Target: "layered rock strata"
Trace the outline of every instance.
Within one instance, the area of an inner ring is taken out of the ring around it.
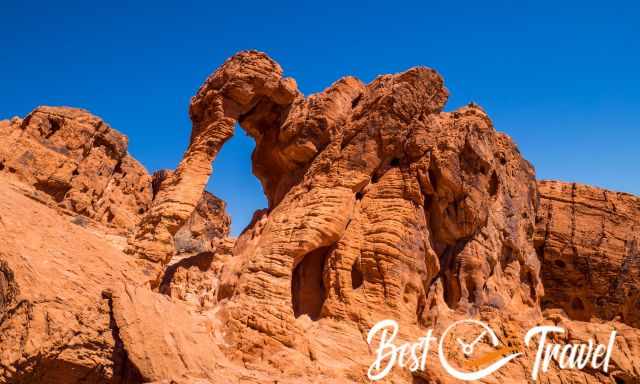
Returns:
[[[551,308],[560,307],[573,319],[587,321],[593,319],[610,320],[614,319],[640,329],[640,198],[629,194],[605,190],[575,183],[566,183],[554,181],[540,181],[539,186],[540,205],[535,242],[543,263],[541,274],[545,287],[545,294],[542,305]]]
[[[364,84],[351,76],[339,80],[320,93],[304,97],[276,63],[263,53],[247,50],[230,58],[206,80],[192,100],[190,114],[193,124],[190,145],[177,169],[148,178],[149,203],[131,228],[126,254],[104,241],[101,231],[72,227],[54,210],[27,198],[29,186],[9,188],[1,206],[0,235],[10,240],[8,251],[3,251],[2,277],[0,371],[5,382],[59,382],[66,373],[67,382],[289,383],[308,382],[364,383],[375,354],[366,340],[369,329],[381,319],[395,319],[400,326],[399,341],[417,340],[430,328],[439,336],[453,321],[472,318],[484,321],[494,329],[501,343],[524,354],[480,382],[484,383],[529,383],[536,350],[523,344],[523,336],[533,325],[554,324],[569,330],[553,340],[565,342],[606,341],[613,329],[618,333],[608,370],[561,370],[555,363],[538,379],[545,383],[632,383],[640,380],[640,334],[633,309],[637,309],[636,245],[637,198],[575,185],[550,182],[536,183],[534,170],[509,137],[496,131],[484,110],[472,104],[451,112],[442,111],[449,94],[437,72],[420,66]],[[209,240],[227,235],[228,219],[221,213],[223,205],[203,194],[215,157],[237,124],[255,139],[254,170],[269,201],[238,239]],[[384,383],[457,383],[438,363],[436,348],[431,348],[424,371],[391,370]],[[460,355],[450,357],[458,367],[475,368],[482,363]],[[55,241],[21,244],[22,231],[36,239],[51,238]],[[48,218],[39,227],[26,212],[35,212]],[[479,350],[492,351],[486,339],[479,341]],[[454,338],[444,340],[450,351],[458,347]],[[2,130],[15,131],[15,123],[0,123]],[[64,244],[68,235],[81,239],[72,246]],[[41,281],[45,274],[57,282],[51,287]],[[598,304],[608,294],[612,300]]]

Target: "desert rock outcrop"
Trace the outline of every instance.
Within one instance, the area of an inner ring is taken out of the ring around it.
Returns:
[[[232,136],[235,123],[251,110],[251,116],[258,117],[264,114],[267,119],[289,105],[299,95],[292,80],[280,78],[282,71],[279,65],[264,55],[248,54],[240,54],[227,62],[207,80],[192,101],[190,108],[190,114],[193,124],[190,144],[183,159],[175,171],[164,181],[151,209],[144,217],[127,252],[163,264],[167,264],[175,252],[174,236],[195,209],[211,172],[211,163],[224,143]],[[259,102],[264,106],[263,110],[255,109]]]
[[[640,329],[640,198],[632,195],[596,188],[580,184],[551,181],[540,181],[539,185],[540,205],[536,236],[536,246],[543,262],[542,278],[545,283],[545,295],[542,307],[560,307],[573,319],[587,321],[593,319],[616,320]]]
[[[150,176],[144,167],[127,153],[128,140],[123,134],[112,128],[101,119],[84,110],[75,108],[40,106],[23,119],[17,118],[0,121],[0,174],[34,187],[40,200],[71,215],[76,215],[79,222],[90,220],[113,228],[116,232],[127,233],[133,230],[149,208],[161,182],[172,172],[164,170]],[[230,220],[225,211],[224,201],[203,190],[196,206],[176,235],[179,253],[198,252],[211,249],[210,243],[223,239],[228,235]]]
[[[17,118],[0,124],[0,171],[11,174],[48,195],[55,202],[67,209],[102,223],[121,228],[134,228],[151,203],[151,190],[150,177],[142,166],[127,153],[127,138],[107,125],[104,121],[81,109],[58,107],[39,107],[22,120]]]
[[[226,211],[226,203],[207,191],[203,191],[202,195],[192,213],[185,222],[174,235],[175,255],[191,255],[214,250],[217,245],[228,236],[231,220]],[[152,184],[154,199],[161,187],[162,183],[173,176],[173,172],[169,170],[161,170],[153,173]]]
[[[131,258],[122,253],[128,232],[133,229],[152,202],[152,179],[141,165],[127,154],[127,138],[84,110],[61,107],[39,107],[25,118],[0,121],[0,236],[3,240],[0,249],[0,382],[24,382],[59,383],[90,382],[137,383],[143,380],[129,361],[113,317],[112,294],[118,285],[143,281],[155,270],[144,261]],[[194,253],[204,249],[211,250],[226,237],[230,223],[222,201],[205,191],[198,206],[179,232],[188,246],[183,251]]]
[[[122,253],[103,235],[83,227],[34,199],[33,191],[18,183],[3,178],[0,184],[0,235],[2,242],[0,249],[0,382],[7,383],[115,383],[140,382],[141,378],[129,363],[113,317],[110,295],[116,284],[143,280],[146,267],[138,260],[133,260]]]
[[[19,179],[3,173],[16,186],[4,192],[14,200],[0,205],[0,235],[12,239],[1,255],[1,321],[4,340],[28,340],[19,347],[0,347],[0,373],[6,382],[27,382],[33,375],[51,371],[55,380],[68,369],[79,367],[67,382],[286,383],[310,382],[367,383],[367,369],[375,357],[365,338],[373,325],[386,318],[398,321],[402,341],[416,340],[430,328],[438,335],[453,321],[470,318],[482,320],[494,329],[501,342],[524,353],[481,383],[528,383],[535,350],[524,346],[521,337],[535,324],[557,324],[569,330],[562,341],[605,340],[614,328],[618,333],[609,371],[559,369],[555,362],[539,381],[546,383],[632,383],[640,380],[640,331],[633,312],[638,286],[635,229],[640,216],[636,198],[568,184],[535,181],[535,172],[508,136],[495,130],[486,112],[474,103],[451,112],[442,111],[449,95],[438,72],[419,66],[398,74],[380,76],[367,85],[350,76],[339,80],[320,93],[304,97],[276,62],[261,52],[247,51],[231,57],[205,81],[190,103],[193,127],[189,146],[176,170],[158,173],[152,178],[142,171],[147,199],[142,211],[133,210],[125,227],[131,232],[126,249],[106,235],[102,214],[87,215],[101,224],[90,230],[67,222],[57,211],[25,197],[40,188],[37,180],[59,180],[54,171],[36,166]],[[237,239],[228,238],[228,222],[223,203],[204,192],[217,152],[232,135],[236,123],[256,140],[252,166],[269,201]],[[412,373],[397,367],[384,379],[389,383],[457,383],[438,363],[437,352],[429,352],[426,370]],[[49,188],[43,190],[59,204],[74,209],[69,191]],[[16,129],[36,124],[17,121],[0,123],[0,127],[15,142]],[[38,240],[48,236],[61,241],[20,244],[20,231]],[[26,211],[44,215],[53,224],[38,227]],[[93,140],[89,150],[108,157],[106,146]],[[596,236],[596,222],[603,227],[603,241],[589,244]],[[19,312],[21,302],[45,320]],[[597,298],[610,294],[612,300],[596,308]],[[82,239],[72,246],[63,244],[67,235]],[[462,367],[474,364],[461,356],[453,360]],[[41,278],[46,275],[56,282],[53,291]],[[573,308],[575,296],[581,299],[582,309]],[[5,211],[22,212],[18,218]]]

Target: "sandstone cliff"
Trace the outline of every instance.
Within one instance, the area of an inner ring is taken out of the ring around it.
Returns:
[[[595,188],[580,184],[543,181],[539,184],[540,205],[536,236],[536,246],[543,262],[542,277],[545,287],[545,297],[542,303],[547,308],[561,307],[572,319],[588,321],[594,318],[619,321],[640,329],[640,198],[632,195]]]
[[[0,139],[0,167],[5,172],[13,174],[47,195],[55,202],[67,209],[102,223],[124,228],[132,228],[148,208],[151,200],[150,178],[142,166],[127,153],[127,138],[111,128],[100,119],[80,109],[48,107],[39,107],[22,120],[17,118],[2,125]]]
[[[368,382],[367,369],[374,357],[365,336],[377,321],[390,318],[399,322],[403,340],[417,339],[430,327],[438,334],[454,320],[476,318],[490,324],[502,342],[526,354],[481,382],[527,383],[535,351],[522,345],[522,335],[534,324],[558,324],[569,330],[564,342],[604,340],[613,328],[619,333],[609,372],[560,370],[555,364],[540,380],[546,383],[632,383],[640,380],[640,330],[638,326],[638,275],[637,224],[640,218],[638,198],[581,186],[551,182],[536,183],[534,170],[509,137],[495,130],[486,112],[473,104],[452,112],[443,112],[448,93],[439,74],[423,66],[379,77],[367,85],[352,77],[342,78],[320,93],[304,97],[278,64],[262,53],[251,51],[232,56],[204,82],[190,103],[193,126],[189,148],[175,171],[160,172],[152,178],[126,154],[126,140],[98,119],[79,110],[39,108],[26,119],[0,123],[3,179],[0,236],[11,240],[2,252],[0,373],[6,382],[146,382],[227,383]],[[227,238],[228,222],[223,203],[204,192],[216,155],[237,124],[256,140],[252,166],[270,202],[238,239]],[[435,363],[422,372],[393,369],[385,383],[456,383]],[[74,226],[66,211],[95,221],[90,227]],[[66,239],[77,237],[80,241],[68,246]],[[49,115],[68,116],[59,123]],[[44,192],[46,199],[26,199]],[[39,241],[23,243],[30,236]]]

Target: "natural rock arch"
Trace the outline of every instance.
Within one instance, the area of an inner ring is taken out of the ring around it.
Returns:
[[[452,308],[486,304],[505,309],[515,296],[535,312],[540,293],[539,263],[529,238],[533,231],[535,212],[535,182],[533,170],[507,136],[497,133],[484,112],[474,104],[451,113],[441,112],[449,95],[440,76],[430,68],[416,67],[399,74],[381,76],[367,86],[351,76],[341,79],[322,92],[305,98],[297,89],[294,80],[282,77],[282,68],[262,52],[248,51],[233,56],[209,77],[191,101],[190,114],[193,126],[189,147],[175,173],[162,184],[152,206],[130,241],[129,252],[157,263],[159,270],[173,255],[173,234],[193,211],[211,172],[211,163],[226,140],[231,137],[236,122],[257,141],[253,156],[254,172],[261,182],[270,207],[260,215],[265,226],[253,228],[256,239],[252,246],[239,245],[234,257],[238,260],[221,279],[226,297],[232,297],[238,283],[244,287],[239,291],[250,296],[261,279],[237,281],[248,270],[259,271],[269,278],[287,280],[289,290],[276,283],[273,292],[293,316],[310,311],[315,319],[326,313],[344,317],[344,306],[379,288],[377,300],[394,311],[397,306],[410,305],[415,316],[422,317],[428,290],[439,284],[445,302]],[[312,280],[324,283],[320,304],[309,311],[296,309],[299,282],[295,282],[296,266],[314,264]],[[331,249],[320,267],[305,258],[320,249]]]
[[[192,99],[189,111],[193,126],[189,146],[176,170],[162,185],[149,212],[142,220],[130,242],[127,252],[163,265],[169,261],[174,251],[173,238],[176,232],[189,217],[198,203],[212,170],[212,163],[222,146],[233,134],[235,124],[239,122],[252,137],[259,139],[264,133],[261,124],[265,124],[265,119],[277,117],[297,99],[301,97],[293,80],[282,77],[282,70],[279,65],[262,53],[251,51],[240,53],[229,59],[213,74],[207,80]]]

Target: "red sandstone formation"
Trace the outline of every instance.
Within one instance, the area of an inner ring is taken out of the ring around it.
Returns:
[[[229,233],[229,229],[231,222],[225,210],[226,208],[225,202],[208,192],[204,191],[193,212],[179,230],[174,234],[175,253],[178,255],[191,255],[214,250],[217,244],[222,240],[226,238]],[[161,170],[154,173],[152,183],[154,199],[160,189],[163,182],[173,175],[173,172],[168,170]]]
[[[443,113],[448,94],[441,77],[431,69],[418,67],[365,84],[352,77],[341,79],[322,92],[305,98],[273,59],[252,50],[234,55],[209,77],[191,101],[190,113],[193,125],[190,145],[176,170],[158,173],[152,178],[127,156],[124,138],[84,111],[56,109],[63,122],[55,124],[52,109],[40,108],[23,121],[0,122],[3,185],[0,189],[0,236],[8,241],[0,256],[0,382],[226,383],[303,382],[367,383],[367,370],[375,357],[366,340],[368,330],[381,319],[396,319],[404,340],[418,339],[431,327],[437,335],[455,320],[473,318],[488,322],[502,342],[526,354],[484,379],[483,383],[528,383],[536,349],[524,346],[521,337],[535,324],[557,324],[569,330],[563,342],[604,341],[613,328],[618,332],[609,370],[560,370],[555,362],[539,381],[546,383],[633,383],[640,379],[640,330],[638,326],[638,279],[637,224],[640,219],[638,198],[579,186],[535,181],[534,171],[507,135],[496,132],[486,112],[474,105]],[[229,221],[222,202],[204,192],[213,160],[237,123],[255,139],[254,168],[270,203],[237,239],[227,238]],[[436,351],[430,352],[426,369],[415,373],[396,367],[384,380],[389,383],[458,383],[438,365]],[[63,146],[68,149],[52,166],[47,152]],[[64,213],[68,211],[96,222],[83,227]],[[88,177],[103,169],[104,181]],[[459,355],[457,364],[476,364]],[[128,246],[122,251],[129,230]]]
[[[195,209],[211,171],[211,163],[226,140],[232,136],[235,122],[249,112],[252,118],[269,118],[279,113],[278,109],[287,107],[295,97],[300,97],[294,82],[279,78],[282,71],[277,64],[263,55],[257,58],[255,54],[240,54],[227,62],[209,78],[192,101],[190,112],[193,123],[190,145],[182,161],[175,171],[163,182],[151,210],[142,220],[127,252],[158,263],[167,263],[174,252],[174,235]],[[265,111],[256,107],[259,100],[265,100]]]
[[[542,276],[545,287],[545,296],[542,303],[544,307],[552,308],[557,307],[562,308],[570,318],[583,321],[595,319],[619,321],[640,329],[640,198],[628,194],[604,190],[584,185],[541,180],[538,185],[541,201],[536,236],[536,246],[543,261]]]
[[[81,109],[61,107],[38,107],[25,118],[0,122],[0,170],[5,176],[33,186],[39,199],[67,214],[74,215],[80,223],[87,224],[91,221],[106,225],[120,233],[127,233],[133,230],[148,209],[166,172],[158,172],[153,180],[146,170],[127,153],[127,138],[100,119]],[[224,210],[224,202],[204,190],[197,206],[178,233],[179,251],[194,253],[212,249],[211,243],[227,237],[230,221]]]
[[[83,110],[57,107],[39,107],[22,120],[16,119],[3,124],[0,137],[0,166],[6,173],[12,173],[38,190],[43,192],[61,206],[85,217],[121,228],[133,228],[148,208],[151,200],[150,178],[142,166],[127,153],[127,138],[110,127],[100,119]]]

